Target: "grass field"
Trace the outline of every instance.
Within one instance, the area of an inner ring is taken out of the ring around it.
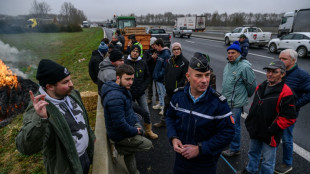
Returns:
[[[88,73],[88,63],[90,59],[92,51],[98,48],[99,43],[103,36],[103,30],[100,28],[92,28],[86,29],[82,32],[70,33],[32,33],[18,34],[0,35],[0,40],[7,44],[15,47],[19,50],[29,50],[31,54],[39,59],[51,59],[59,63],[68,68],[71,73],[72,80],[76,89],[80,91],[93,91],[97,92],[97,87],[91,80]],[[41,153],[28,156],[20,154],[16,149],[15,144],[15,138],[22,125],[22,114],[14,118],[12,123],[3,128],[0,128],[0,174],[35,174],[46,173],[43,163],[43,158]],[[88,111],[91,126],[94,130],[96,111]],[[34,81],[38,82],[34,79],[36,70],[28,72],[34,72],[33,74],[29,74],[29,78]]]

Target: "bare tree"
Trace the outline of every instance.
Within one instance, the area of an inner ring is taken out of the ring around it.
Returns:
[[[48,14],[51,10],[50,5],[45,2],[38,2],[35,0],[34,0],[31,7],[30,12],[30,14],[36,17],[40,17],[42,18],[47,17]]]
[[[64,24],[72,24],[77,25],[81,24],[83,20],[87,20],[86,16],[85,16],[83,11],[81,10],[76,9],[72,3],[68,2],[64,2],[62,6],[61,5],[61,10],[60,14],[61,22]]]

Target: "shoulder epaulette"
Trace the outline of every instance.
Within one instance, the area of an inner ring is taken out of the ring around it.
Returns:
[[[226,97],[222,95],[222,94],[217,91],[214,91],[213,94],[218,98],[219,98],[220,101],[225,102],[227,101]]]
[[[175,89],[174,88],[174,93],[178,92],[179,91],[183,91],[184,89],[184,87],[179,87]]]

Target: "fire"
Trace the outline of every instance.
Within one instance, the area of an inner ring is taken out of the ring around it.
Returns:
[[[12,87],[17,88],[18,83],[17,76],[13,73],[12,72],[9,68],[9,67],[4,64],[2,60],[0,60],[0,88],[3,87],[8,86],[14,88]]]

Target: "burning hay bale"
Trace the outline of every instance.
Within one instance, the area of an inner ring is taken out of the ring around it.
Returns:
[[[31,90],[34,92],[38,91],[39,86],[35,83],[28,79],[24,79],[13,74],[11,70],[0,60],[0,128],[10,123],[13,118],[17,115],[24,112],[30,101],[29,90]]]
[[[96,92],[88,91],[84,91],[86,92],[81,92],[81,95],[83,103],[87,111],[89,111],[96,110],[97,108],[98,93]]]

